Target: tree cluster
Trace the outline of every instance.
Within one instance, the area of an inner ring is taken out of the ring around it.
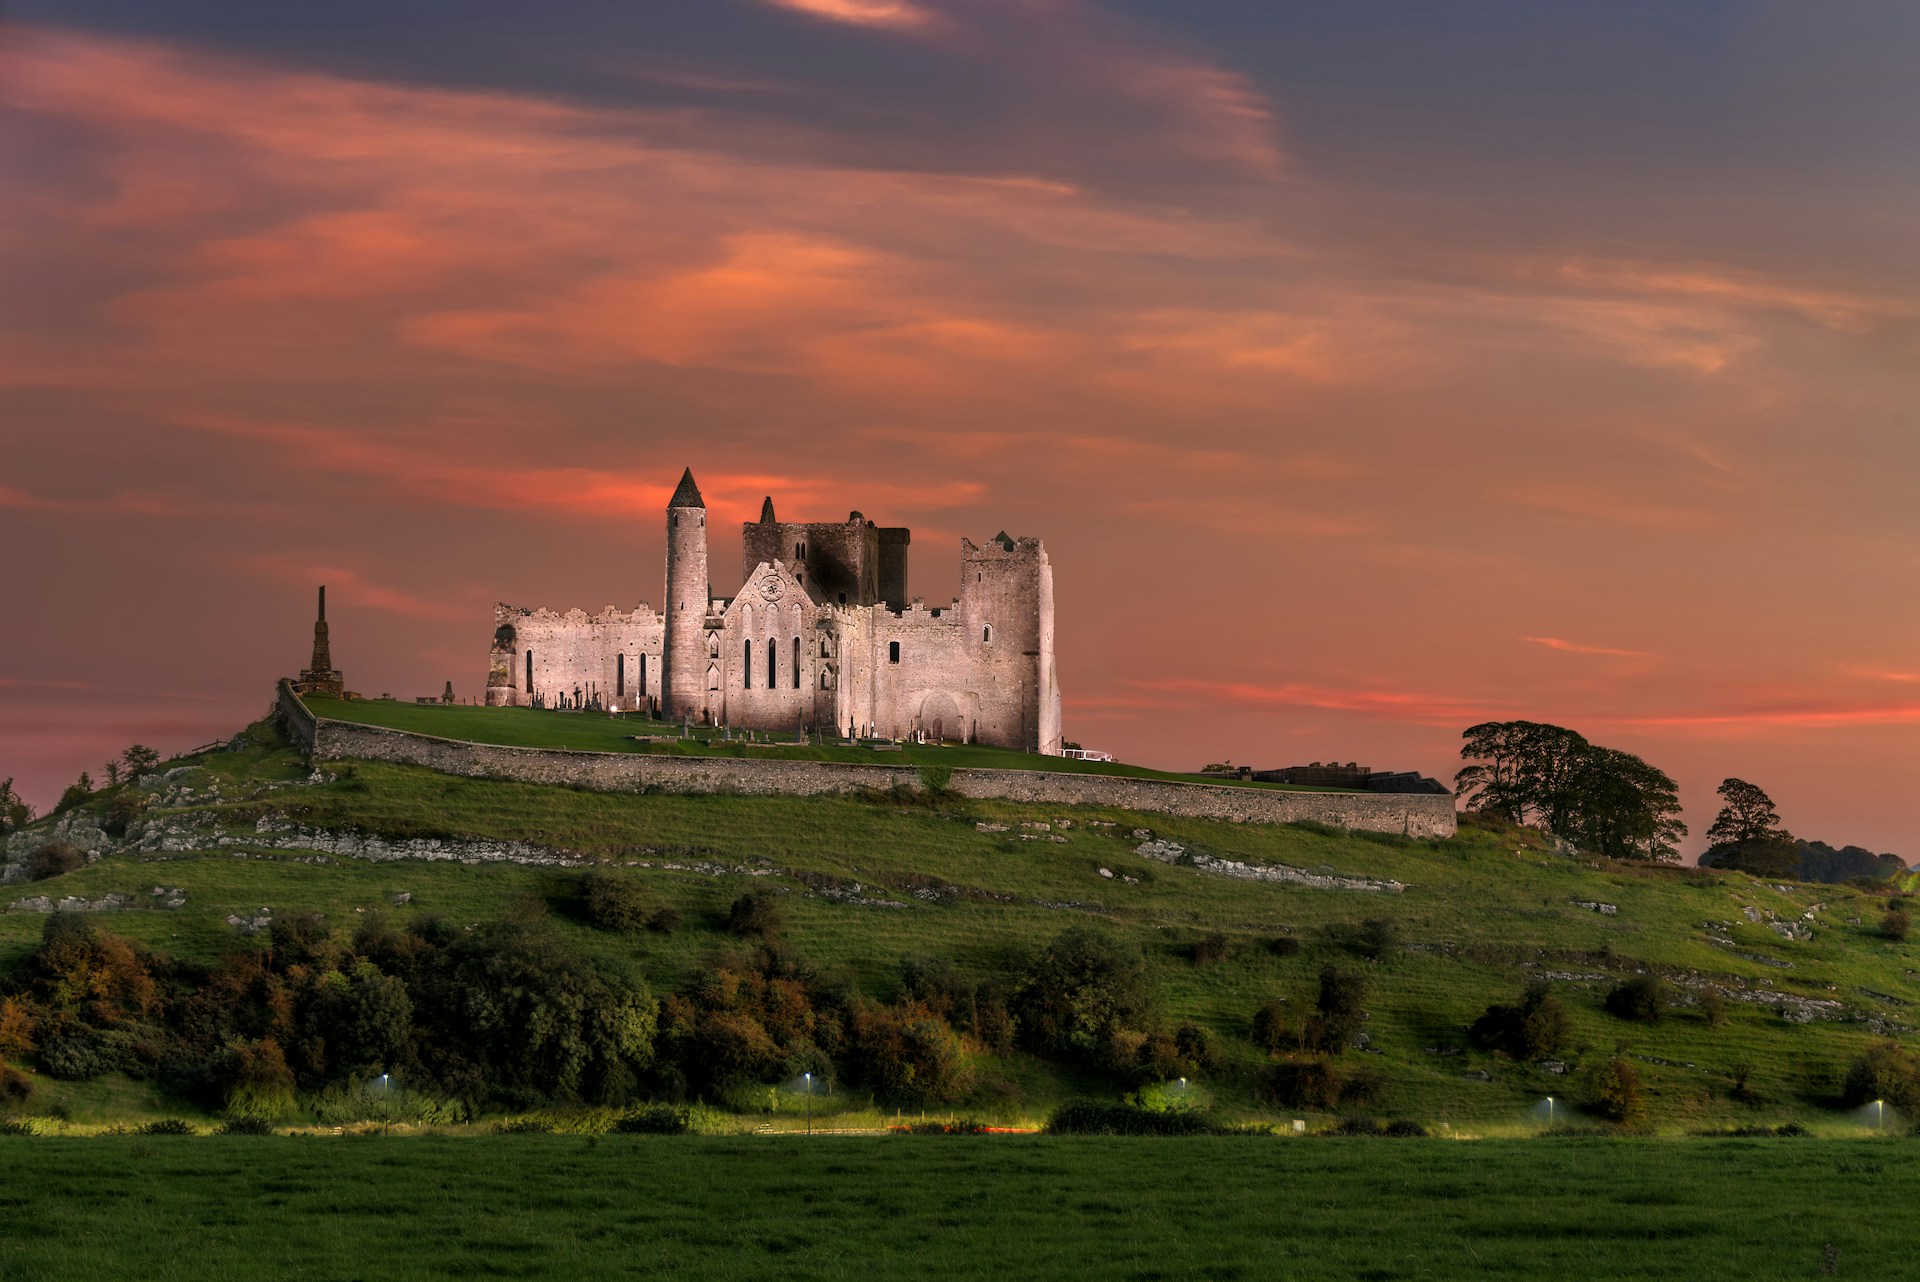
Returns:
[[[1510,822],[1541,827],[1593,854],[1620,859],[1678,861],[1678,841],[1686,835],[1675,780],[1631,753],[1592,744],[1575,731],[1543,723],[1511,721],[1482,723],[1465,730],[1461,757],[1469,763],[1456,774],[1456,788],[1470,809],[1491,814]]]

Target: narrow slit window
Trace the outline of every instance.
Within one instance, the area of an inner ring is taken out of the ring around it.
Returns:
[[[766,685],[769,690],[778,688],[776,667],[777,655],[776,642],[770,638],[767,643],[767,678]]]
[[[648,673],[648,657],[643,651],[639,657],[638,688],[639,693],[642,698],[646,697]]]
[[[801,689],[801,639],[796,635],[793,639],[793,661],[791,679],[792,689]]]
[[[889,643],[889,662],[897,665],[900,661],[900,644],[897,640]]]
[[[534,658],[533,651],[530,649],[525,652],[525,666],[526,670],[525,681],[525,689],[530,696],[533,691],[533,682]]]
[[[624,654],[616,655],[616,697],[623,697],[625,693],[626,658]]]
[[[990,624],[983,626],[983,632],[982,641],[990,643],[992,640],[992,629]]]
[[[751,688],[752,648],[751,640],[744,640],[743,645],[743,688]]]

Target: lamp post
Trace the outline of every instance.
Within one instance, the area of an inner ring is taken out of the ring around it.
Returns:
[[[1876,1126],[1879,1131],[1884,1134],[1884,1102],[1881,1098],[1874,1101],[1876,1109]]]
[[[1549,1107],[1549,1129],[1551,1129],[1553,1124],[1555,1102],[1553,1096],[1545,1097]]]
[[[811,1075],[810,1071],[803,1074],[807,1096],[806,1107],[806,1131],[809,1136],[811,1132]]]

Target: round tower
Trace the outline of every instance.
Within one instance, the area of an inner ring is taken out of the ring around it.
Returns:
[[[703,719],[707,709],[707,651],[704,625],[710,594],[710,585],[705,506],[689,467],[684,473],[667,507],[666,578],[663,671],[664,716],[673,719]]]

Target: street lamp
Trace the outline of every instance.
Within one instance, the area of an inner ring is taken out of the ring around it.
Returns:
[[[1553,1124],[1555,1100],[1550,1096],[1545,1098],[1549,1108],[1549,1129],[1551,1129]]]
[[[803,1074],[807,1096],[806,1109],[806,1131],[810,1136],[811,1128],[811,1075],[810,1071]]]
[[[1877,1129],[1884,1133],[1884,1101],[1879,1098],[1874,1101],[1876,1109],[1877,1117],[1876,1121]]]

